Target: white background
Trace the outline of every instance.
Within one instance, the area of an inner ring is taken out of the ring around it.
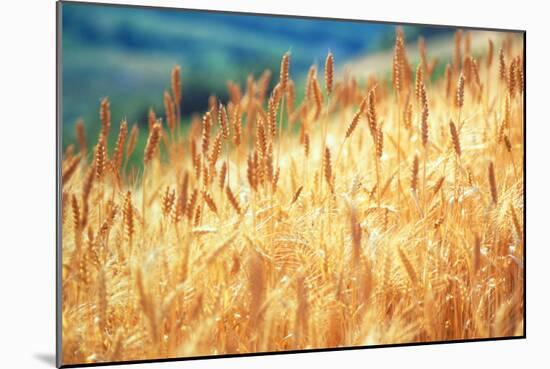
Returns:
[[[0,95],[0,363],[1,368],[28,368],[53,367],[55,347],[55,169],[55,4],[53,0],[22,1],[12,0],[2,2],[0,13]],[[523,340],[367,350],[139,365],[131,368],[281,368],[362,366],[439,368],[490,367],[506,368],[529,367],[548,367],[548,335],[550,310],[548,304],[550,259],[548,237],[548,165],[550,134],[549,107],[549,15],[542,2],[514,1],[399,1],[395,0],[375,1],[339,0],[330,2],[286,0],[252,1],[195,1],[127,0],[136,4],[334,17],[527,29],[527,160],[528,164],[527,207],[527,271],[527,340]]]

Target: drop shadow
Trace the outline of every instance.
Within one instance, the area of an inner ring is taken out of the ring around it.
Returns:
[[[52,367],[56,367],[56,359],[55,354],[49,353],[35,353],[34,356],[35,359],[51,366]]]

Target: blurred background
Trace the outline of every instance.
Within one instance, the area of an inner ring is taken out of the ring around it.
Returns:
[[[79,118],[83,118],[90,137],[94,137],[99,127],[99,104],[102,97],[108,97],[111,103],[113,132],[117,131],[120,120],[125,117],[131,126],[136,121],[145,129],[148,109],[152,106],[159,116],[163,116],[163,91],[170,88],[170,69],[176,64],[181,65],[183,90],[182,113],[185,124],[193,112],[203,113],[208,108],[208,97],[213,93],[223,101],[227,101],[227,80],[231,79],[245,88],[247,75],[251,73],[257,78],[266,68],[273,71],[272,85],[277,82],[281,56],[287,51],[291,50],[291,77],[297,82],[298,94],[311,64],[316,63],[321,71],[328,49],[334,53],[337,67],[359,60],[367,55],[387,50],[391,52],[395,37],[395,26],[389,24],[313,19],[284,18],[280,17],[216,13],[184,10],[146,8],[70,3],[62,3],[62,94],[63,147],[74,141],[74,123]],[[455,29],[420,26],[404,26],[406,40],[415,44],[420,34],[428,41],[433,38],[451,37]]]

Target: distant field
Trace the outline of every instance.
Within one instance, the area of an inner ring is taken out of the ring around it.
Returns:
[[[326,21],[313,22],[294,19],[238,16],[228,17],[207,13],[171,12],[152,10],[68,4],[63,9],[63,97],[64,147],[75,139],[72,126],[79,117],[83,118],[87,128],[96,134],[99,121],[98,110],[90,101],[98,102],[104,97],[110,97],[113,121],[119,122],[124,118],[131,122],[138,122],[144,128],[149,106],[159,112],[163,110],[162,92],[169,87],[165,72],[177,64],[182,66],[182,82],[185,87],[185,94],[182,101],[182,115],[187,121],[193,112],[199,113],[208,108],[208,98],[212,93],[226,102],[228,97],[226,82],[230,78],[245,88],[247,76],[251,74],[257,79],[265,69],[277,70],[280,56],[290,50],[293,56],[293,79],[302,82],[311,63],[317,63],[320,67],[329,48],[336,55],[340,64],[374,51],[391,48],[393,41],[393,27],[388,25]],[[433,28],[407,27],[404,31],[412,41],[419,32],[428,38],[451,32]],[[301,82],[298,93],[303,92]]]

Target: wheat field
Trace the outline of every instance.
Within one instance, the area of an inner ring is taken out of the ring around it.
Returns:
[[[83,121],[76,122],[76,141],[65,149],[62,161],[62,363],[67,364],[453,340],[523,335],[524,329],[524,121],[524,82],[523,39],[510,35],[495,40],[485,39],[483,49],[472,49],[469,32],[457,31],[454,37],[454,52],[441,77],[433,75],[438,61],[423,39],[409,44],[398,27],[388,71],[363,78],[339,71],[337,55],[328,54],[323,66],[312,66],[305,80],[305,95],[299,99],[292,71],[292,54],[283,54],[280,70],[250,77],[244,86],[228,81],[229,101],[210,98],[210,109],[188,125],[182,124],[180,107],[185,104],[185,88],[180,81],[186,66],[168,71],[163,113],[150,110],[148,122],[142,126],[111,122],[110,101],[104,97],[99,107],[100,134],[97,139],[88,136]],[[148,138],[143,152],[136,150],[140,134]],[[143,167],[129,166],[129,159],[138,157]],[[414,48],[421,58],[412,62],[409,55]]]

